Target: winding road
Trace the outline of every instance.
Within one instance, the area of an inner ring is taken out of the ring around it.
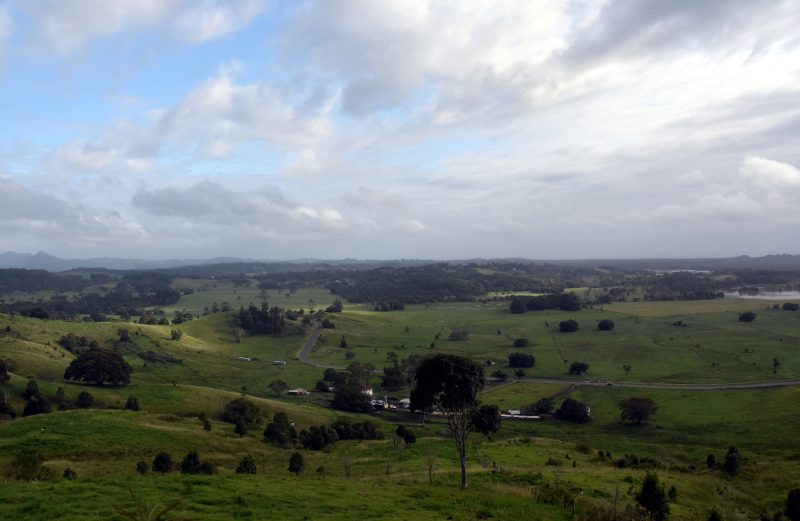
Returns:
[[[588,380],[583,381],[565,378],[539,377],[527,377],[509,381],[505,385],[522,382],[563,385],[569,385],[576,388],[584,386],[591,387],[613,387],[637,389],[681,390],[690,391],[712,391],[750,389],[767,389],[800,386],[800,380],[787,380],[738,382],[710,384],[652,382],[619,382],[607,380],[594,381]],[[316,322],[313,330],[297,354],[298,359],[302,362],[312,366],[324,369],[330,368],[340,370],[344,367],[320,362],[311,358],[311,351],[322,331],[321,323]],[[375,373],[383,373],[376,369]]]

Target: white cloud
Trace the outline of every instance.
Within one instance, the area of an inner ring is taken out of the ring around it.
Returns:
[[[5,3],[0,3],[0,53],[2,53],[4,49],[5,40],[11,36],[13,28],[13,24],[11,16],[9,12],[8,7]]]
[[[248,25],[264,8],[264,0],[234,0],[230,2],[178,0],[28,0],[20,5],[30,16],[32,29],[39,44],[60,53],[69,53],[82,49],[96,39],[105,38],[124,31],[157,29],[164,26],[169,27],[180,40],[194,44],[200,43],[227,35]]]
[[[740,172],[760,186],[769,190],[782,190],[788,188],[800,187],[800,170],[792,165],[782,162],[751,155],[746,157],[740,168]]]

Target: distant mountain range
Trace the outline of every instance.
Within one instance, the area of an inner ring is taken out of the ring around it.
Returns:
[[[800,255],[782,254],[759,257],[742,256],[726,258],[662,259],[599,259],[565,260],[535,260],[518,258],[498,259],[478,259],[439,261],[419,259],[373,260],[344,259],[338,260],[304,259],[277,262],[235,257],[219,257],[204,259],[176,259],[154,260],[101,257],[85,259],[63,259],[39,250],[36,254],[10,252],[0,253],[0,269],[10,268],[41,269],[53,272],[66,271],[81,268],[98,268],[114,270],[147,270],[176,268],[186,266],[195,266],[238,263],[293,264],[323,265],[365,269],[381,266],[401,267],[422,265],[440,262],[449,262],[455,264],[479,264],[501,262],[528,263],[532,262],[583,267],[614,267],[631,269],[680,270],[760,269],[783,270],[800,270]]]
[[[172,268],[183,266],[187,266],[241,262],[258,262],[251,259],[244,259],[228,257],[221,257],[206,259],[183,259],[149,260],[102,257],[83,259],[64,259],[53,256],[43,251],[34,254],[9,252],[0,253],[0,268],[10,268],[43,269],[48,271],[57,272],[80,268],[102,268],[116,270],[138,270]]]

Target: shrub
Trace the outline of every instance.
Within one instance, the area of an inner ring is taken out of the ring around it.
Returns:
[[[574,375],[583,375],[587,373],[589,366],[589,364],[583,362],[579,362],[575,361],[576,362],[572,362],[569,368],[569,374]]]
[[[731,446],[726,454],[724,462],[724,468],[727,473],[732,476],[737,474],[740,466],[740,462],[741,456],[737,448],[733,446]]]
[[[746,312],[740,314],[738,318],[739,323],[740,322],[752,322],[756,319],[757,315],[756,313],[750,311],[746,311]]]
[[[273,421],[268,424],[263,434],[266,440],[274,444],[279,447],[286,448],[294,446],[298,436],[296,431],[289,421],[286,413],[279,412],[274,415]]]
[[[785,311],[796,311],[800,310],[800,303],[793,303],[787,302],[782,305],[782,309]]]
[[[455,329],[450,332],[448,339],[452,341],[463,341],[467,339],[469,334],[467,330],[461,329]]]
[[[147,473],[148,469],[147,463],[144,461],[138,461],[136,465],[136,472],[141,475],[145,475]]]
[[[70,468],[66,468],[61,476],[65,479],[70,480],[68,481],[73,481],[77,479],[77,474],[74,470]]]
[[[291,456],[289,462],[288,471],[294,473],[297,475],[305,471],[305,463],[302,454],[298,452],[294,452]]]
[[[180,468],[182,474],[199,474],[200,470],[201,462],[197,452],[195,451],[190,451],[185,457],[181,463]]]
[[[518,338],[513,341],[513,347],[518,348],[528,347],[530,344],[529,345],[529,340],[526,338]]]
[[[717,465],[716,464],[716,456],[712,453],[711,453],[707,455],[706,462],[707,468],[711,469],[712,468]]]
[[[134,396],[129,396],[127,399],[125,406],[125,409],[133,411],[139,411],[140,409],[140,405],[138,400],[139,399]]]
[[[157,472],[163,474],[173,471],[173,463],[171,457],[168,453],[164,452],[159,452],[155,457],[152,463],[152,468],[153,472]]]
[[[240,462],[236,469],[236,474],[257,474],[257,469],[256,464],[254,458],[250,455],[246,455]]]
[[[242,437],[247,434],[248,431],[247,426],[243,420],[241,419],[237,419],[235,426],[234,431],[240,437]]]
[[[559,331],[561,332],[568,333],[577,331],[579,326],[577,321],[573,319],[568,319],[559,323]]]
[[[93,406],[95,402],[95,400],[92,394],[86,391],[83,391],[77,395],[76,404],[79,408],[89,408]]]
[[[609,319],[603,319],[598,322],[597,329],[603,331],[610,331],[614,329],[615,325],[614,321],[613,321]]]

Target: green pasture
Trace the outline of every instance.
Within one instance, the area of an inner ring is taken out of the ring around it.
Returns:
[[[565,378],[571,361],[581,361],[590,364],[589,374],[575,380],[594,379],[625,381],[655,381],[697,383],[790,379],[800,375],[800,313],[760,310],[754,323],[738,323],[738,312],[721,306],[728,300],[718,302],[702,313],[680,312],[673,302],[639,304],[653,307],[648,314],[622,313],[619,307],[586,309],[579,312],[543,311],[515,315],[507,312],[507,303],[485,303],[471,302],[407,306],[403,311],[379,312],[345,306],[345,312],[336,318],[336,329],[324,331],[314,353],[315,358],[326,363],[343,366],[350,362],[345,355],[351,350],[357,361],[373,363],[378,368],[388,364],[387,355],[392,351],[402,358],[412,354],[424,355],[439,352],[452,352],[481,361],[490,360],[497,362],[488,371],[502,370],[511,374],[507,361],[508,354],[521,350],[535,356],[537,366],[526,371],[529,376]],[[567,319],[576,319],[581,327],[574,333],[558,332],[558,322]],[[598,331],[595,324],[604,317],[614,320],[617,326],[610,332]],[[450,333],[458,328],[469,332],[466,340],[448,340]],[[513,340],[520,337],[529,338],[533,347],[513,348]],[[340,349],[342,335],[346,340],[349,349]],[[695,302],[687,302],[688,307],[695,310]],[[774,359],[780,362],[775,371]]]

